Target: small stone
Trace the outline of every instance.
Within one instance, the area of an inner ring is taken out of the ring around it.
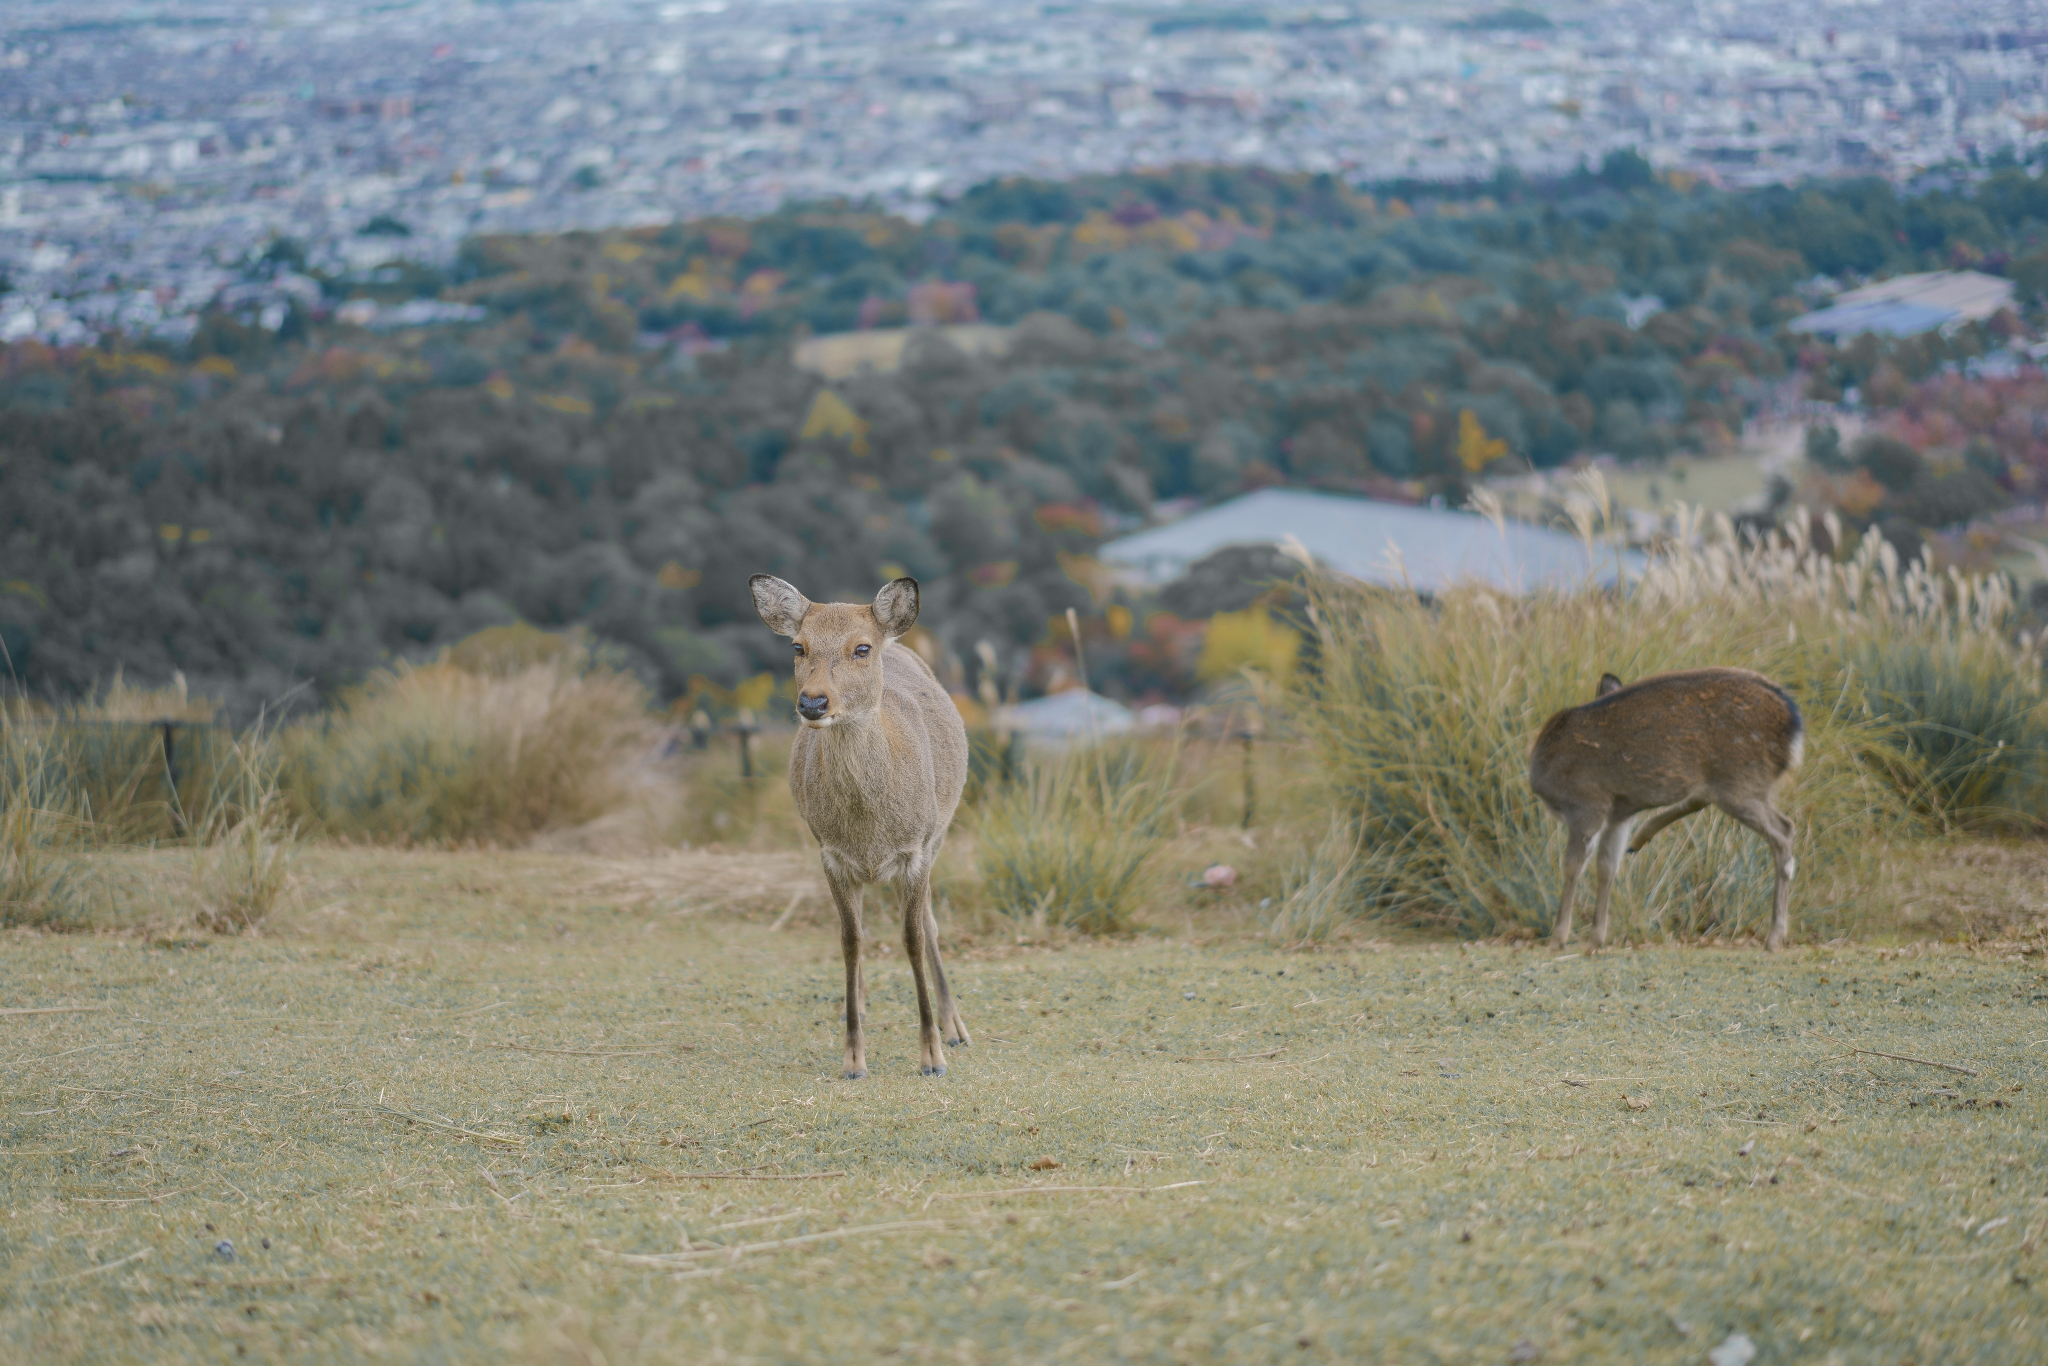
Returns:
[[[1206,869],[1203,874],[1203,882],[1206,887],[1217,890],[1223,890],[1233,887],[1237,879],[1237,873],[1233,866],[1225,864],[1217,864]]]
[[[1708,1352],[1707,1357],[1711,1366],[1746,1366],[1755,1358],[1757,1350],[1752,1341],[1740,1332],[1733,1332],[1719,1345]]]
[[[216,1243],[213,1250],[218,1258],[223,1261],[231,1262],[235,1260],[235,1249],[231,1240],[223,1238]]]

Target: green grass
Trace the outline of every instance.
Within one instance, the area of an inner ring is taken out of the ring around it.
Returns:
[[[837,938],[814,918],[772,931],[779,891],[732,910],[716,888],[797,853],[623,863],[528,854],[302,850],[300,902],[255,938],[14,935],[2,1007],[103,1006],[92,1013],[0,1016],[0,1357],[17,1360],[812,1361],[1504,1361],[1526,1339],[1544,1362],[1692,1362],[1737,1329],[1772,1363],[2019,1362],[2039,1354],[2048,1199],[2048,1015],[2039,847],[1983,844],[1926,873],[1927,897],[1980,895],[2008,918],[2001,942],[1894,950],[1810,947],[1790,953],[1658,948],[1559,959],[1537,949],[1341,941],[1315,954],[1279,954],[1211,926],[1111,942],[944,939],[975,1041],[941,1082],[918,1078],[909,984],[897,952],[870,961],[869,1081],[839,1081]],[[1850,1053],[1852,1045],[1976,1068],[1974,1076]],[[818,1180],[742,1181],[689,1175],[738,1172]],[[878,1226],[777,1249],[745,1245]]]

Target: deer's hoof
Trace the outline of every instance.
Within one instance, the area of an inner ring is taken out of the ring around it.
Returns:
[[[946,1040],[947,1046],[954,1048],[971,1046],[971,1040],[964,1037]]]
[[[921,1067],[921,1074],[928,1077],[945,1077],[947,1069],[944,1065],[928,1066]]]
[[[843,1073],[843,1078],[849,1080],[859,1080],[863,1079],[867,1076],[867,1072],[864,1068],[860,1069],[856,1069],[848,1068]]]

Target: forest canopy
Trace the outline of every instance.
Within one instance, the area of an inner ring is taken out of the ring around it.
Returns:
[[[1997,342],[1996,328],[1836,347],[1783,329],[1834,281],[1962,264],[2011,274],[2030,307],[2048,293],[2048,185],[2012,168],[1959,188],[1907,195],[1876,179],[1733,193],[1659,179],[1628,153],[1600,167],[1556,183],[1354,188],[1333,177],[1194,167],[1060,183],[1012,179],[981,185],[922,226],[848,204],[798,204],[765,218],[469,241],[452,269],[404,262],[319,281],[321,306],[297,305],[274,333],[232,307],[211,312],[188,347],[115,339],[95,348],[0,347],[0,640],[17,681],[35,696],[71,697],[116,674],[169,675],[248,704],[308,680],[323,695],[394,659],[425,657],[476,629],[515,620],[592,634],[667,695],[744,678],[782,658],[747,602],[746,576],[773,571],[817,597],[865,597],[888,576],[917,575],[936,641],[972,675],[977,641],[1026,652],[1068,607],[1101,615],[1113,596],[1088,554],[1167,500],[1210,500],[1280,482],[1411,500],[1460,493],[1489,468],[1549,466],[1595,451],[1634,461],[1725,448],[1760,402],[1916,383]],[[1190,687],[1200,639],[1157,603],[1119,617],[1117,685],[1133,693]],[[827,378],[795,359],[807,337],[924,324],[892,368]],[[283,241],[245,265],[252,286],[299,270],[304,256]],[[2043,470],[1994,458],[1981,474],[2011,492],[2038,493]],[[358,325],[428,299],[465,321]],[[1007,328],[991,348],[953,343],[945,324]]]

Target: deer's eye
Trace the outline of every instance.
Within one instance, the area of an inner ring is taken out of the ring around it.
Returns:
[[[855,658],[865,658],[870,654],[871,648],[868,644],[856,645],[854,651]]]
[[[800,643],[796,643],[793,648],[795,656],[800,657],[806,653],[804,646]]]

